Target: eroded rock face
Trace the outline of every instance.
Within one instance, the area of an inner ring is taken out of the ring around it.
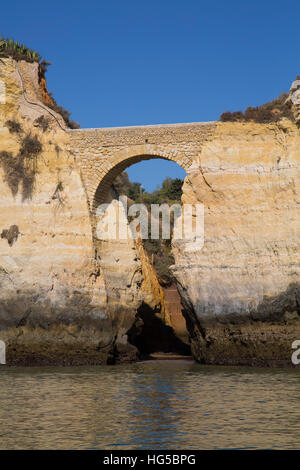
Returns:
[[[164,311],[163,293],[141,244],[130,241],[102,242],[94,238],[86,192],[75,157],[70,150],[68,134],[64,132],[62,118],[53,112],[50,116],[44,103],[45,84],[39,87],[37,65],[20,62],[18,71],[14,60],[4,59],[5,65],[0,64],[0,79],[6,83],[6,104],[0,104],[0,203],[0,338],[7,344],[7,363],[12,364],[95,364],[136,360],[139,351],[128,342],[128,335],[136,336],[140,320],[149,321],[149,312],[168,326],[168,318]],[[291,342],[300,338],[299,305],[299,223],[299,176],[300,142],[299,129],[287,119],[275,124],[233,123],[217,123],[199,155],[195,157],[184,185],[183,203],[205,203],[205,242],[202,250],[188,251],[185,243],[173,242],[173,250],[176,263],[174,269],[189,330],[193,355],[200,362],[222,364],[291,364]],[[49,128],[44,132],[35,120],[41,116],[49,118]],[[7,120],[17,121],[21,129],[6,126]],[[26,90],[26,97],[21,89],[20,70]],[[33,149],[30,153],[24,143],[25,137]],[[110,203],[115,204],[115,194],[110,194]],[[42,148],[31,142],[35,137]]]
[[[7,364],[95,364],[127,360],[137,360],[138,350],[128,343],[126,332],[134,323],[138,307],[144,302],[151,308],[160,310],[162,299],[160,287],[151,285],[149,275],[146,282],[143,271],[152,268],[146,265],[146,258],[141,262],[141,247],[129,243],[99,247],[93,238],[89,211],[85,191],[75,159],[68,149],[68,134],[64,132],[42,102],[42,92],[37,84],[38,70],[36,64],[18,63],[26,88],[26,97],[22,92],[22,85],[15,62],[10,59],[5,59],[0,71],[6,86],[6,104],[0,107],[3,128],[0,132],[0,281],[0,338],[7,343]],[[27,135],[41,143],[41,150],[35,158],[35,166],[31,167],[32,162],[31,155],[25,160],[21,158],[23,142]],[[49,119],[49,127],[44,133],[36,121],[41,115]],[[7,120],[19,123],[18,131],[8,129]],[[30,175],[30,191],[23,191]],[[62,118],[57,116],[58,121],[62,125]]]
[[[299,174],[300,152],[300,137],[296,126],[286,119],[277,124],[233,123],[219,123],[213,141],[206,144],[194,167],[194,173],[185,181],[183,201],[191,203],[203,202],[205,209],[205,241],[202,251],[186,252],[186,243],[173,243],[176,264],[173,269],[176,276],[188,319],[193,354],[200,362],[226,364],[290,364],[292,342],[300,337],[300,300],[299,281],[300,267],[299,244],[300,222],[299,212],[300,192]]]
[[[298,78],[293,82],[291,87],[290,90],[289,99],[291,100],[293,107],[294,115],[296,123],[299,127],[300,123],[300,79]]]
[[[98,232],[94,240],[97,256],[97,261],[102,274],[106,300],[106,312],[111,319],[114,330],[116,348],[115,352],[119,361],[134,360],[139,357],[139,351],[128,339],[128,334],[136,322],[140,323],[139,309],[143,304],[154,319],[157,315],[159,322],[168,323],[168,319],[165,314],[163,291],[157,279],[156,274],[144,250],[141,239],[134,240],[133,238],[123,239],[107,239]],[[118,195],[112,188],[107,199],[108,211],[112,208],[125,225],[129,225],[126,215],[118,209]],[[101,225],[101,217],[98,221]]]

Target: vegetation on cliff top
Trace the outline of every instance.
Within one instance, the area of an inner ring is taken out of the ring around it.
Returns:
[[[243,114],[242,110],[233,112],[227,111],[221,114],[220,120],[224,122],[228,121],[233,122],[253,121],[259,123],[267,123],[278,122],[281,118],[285,117],[294,122],[294,118],[292,110],[292,103],[286,99],[290,96],[285,92],[283,92],[275,99],[260,106],[254,107],[248,107]]]
[[[47,91],[45,75],[48,67],[51,63],[42,59],[39,53],[12,39],[8,38],[2,38],[0,35],[0,59],[5,58],[12,57],[14,60],[19,61],[23,60],[30,63],[35,62],[39,64],[38,79],[41,87],[43,81],[44,92],[42,94],[45,104],[46,105],[62,116],[67,126],[72,129],[80,128],[80,125],[74,121],[70,119],[70,112],[57,104],[52,94]],[[45,101],[45,95],[47,98]]]
[[[11,57],[16,60],[24,60],[31,63],[34,62],[40,62],[41,57],[39,53],[12,39],[8,38],[4,38],[0,37],[0,57],[5,57],[3,58]]]
[[[130,182],[127,171],[123,171],[114,181],[113,185],[117,192],[125,195],[137,203],[142,203],[146,205],[168,203],[168,204],[179,203],[181,200],[183,180],[178,178],[174,179],[168,177],[163,181],[162,185],[158,185],[156,189],[150,193],[146,192],[140,182]]]

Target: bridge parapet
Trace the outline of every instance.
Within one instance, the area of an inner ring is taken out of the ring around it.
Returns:
[[[204,123],[175,124],[92,129],[82,129],[68,131],[70,136],[70,149],[74,154],[81,171],[91,211],[95,209],[97,205],[104,201],[108,190],[116,176],[132,164],[143,160],[155,158],[162,158],[174,161],[184,168],[188,173],[194,159],[200,154],[203,144],[212,138],[216,126],[214,122]]]

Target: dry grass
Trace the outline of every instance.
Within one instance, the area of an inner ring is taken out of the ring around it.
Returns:
[[[228,111],[224,112],[220,117],[220,120],[224,122],[234,122],[253,121],[259,123],[268,123],[277,122],[284,117],[294,121],[291,102],[287,102],[288,94],[284,92],[277,98],[272,101],[256,107],[248,107],[245,112],[239,111],[232,112]]]

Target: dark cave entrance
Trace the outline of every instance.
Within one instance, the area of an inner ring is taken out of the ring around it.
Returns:
[[[140,355],[140,359],[161,359],[166,358],[173,359],[183,357],[189,357],[191,354],[187,334],[184,338],[180,333],[178,335],[178,329],[174,329],[172,325],[168,325],[159,317],[159,313],[154,312],[149,306],[143,303],[138,310],[135,322],[127,334],[129,342],[137,348]]]

